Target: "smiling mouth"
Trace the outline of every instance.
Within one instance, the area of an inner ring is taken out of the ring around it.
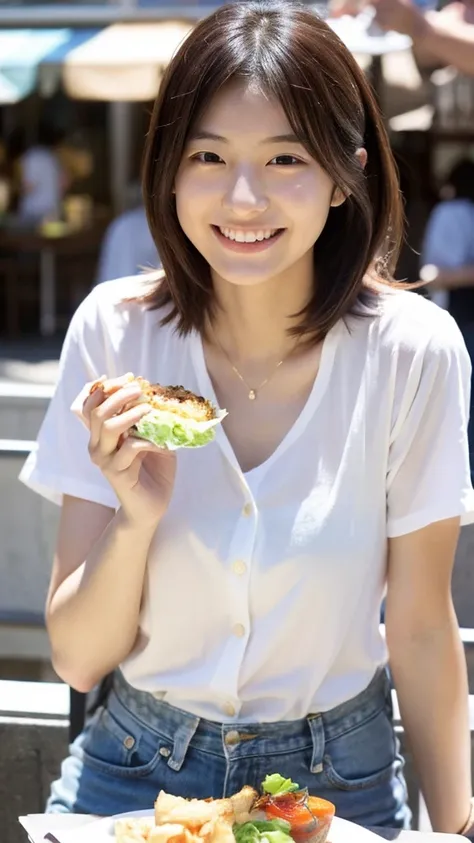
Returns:
[[[271,246],[284,233],[285,229],[281,228],[269,229],[255,229],[251,230],[237,229],[212,225],[211,227],[215,235],[223,245],[233,251],[244,252],[249,252],[262,251]]]
[[[234,242],[247,243],[261,242],[261,241],[270,239],[283,230],[281,228],[271,229],[247,230],[227,228],[228,227],[212,226],[217,228],[221,235]]]

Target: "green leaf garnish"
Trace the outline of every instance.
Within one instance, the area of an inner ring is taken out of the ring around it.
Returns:
[[[282,794],[294,792],[300,789],[298,784],[293,782],[290,778],[286,779],[276,772],[275,774],[267,775],[262,785],[262,790],[266,793],[273,796],[282,795]]]
[[[293,843],[293,839],[290,834],[290,824],[284,820],[277,818],[276,819],[267,821],[261,820],[250,821],[242,824],[234,824],[233,831],[236,843]]]

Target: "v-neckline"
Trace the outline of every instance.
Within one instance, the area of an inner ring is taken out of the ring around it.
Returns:
[[[341,321],[339,321],[328,333],[323,341],[319,366],[308,397],[301,411],[290,428],[270,456],[260,464],[245,472],[242,469],[229,439],[222,425],[218,425],[216,429],[216,442],[228,460],[248,483],[259,480],[273,464],[302,434],[323,398],[329,383],[340,333]],[[218,407],[218,402],[212,381],[207,369],[202,338],[199,332],[195,331],[191,335],[190,347],[192,362],[201,394],[213,401]]]

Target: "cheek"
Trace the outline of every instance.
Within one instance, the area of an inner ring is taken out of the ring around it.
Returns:
[[[175,190],[176,208],[178,219],[183,230],[188,233],[188,229],[195,230],[197,224],[207,212],[209,208],[215,208],[216,197],[217,193],[216,186],[211,184],[209,180],[203,181],[198,175],[191,172],[186,172],[178,175],[175,185]]]
[[[326,217],[330,206],[332,193],[332,185],[327,179],[311,178],[302,178],[282,186],[280,193],[281,200],[286,203],[288,210],[291,208],[294,214],[300,216],[305,216],[307,220],[311,219],[315,222]]]

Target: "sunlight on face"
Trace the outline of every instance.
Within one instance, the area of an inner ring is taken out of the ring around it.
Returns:
[[[332,199],[334,188],[332,181],[294,136],[281,105],[250,84],[232,84],[217,95],[189,139],[176,179],[176,200],[178,219],[186,235],[208,262],[214,275],[232,284],[253,285],[275,278],[297,268],[312,273],[312,249],[325,224],[331,204],[340,204],[340,199]]]

